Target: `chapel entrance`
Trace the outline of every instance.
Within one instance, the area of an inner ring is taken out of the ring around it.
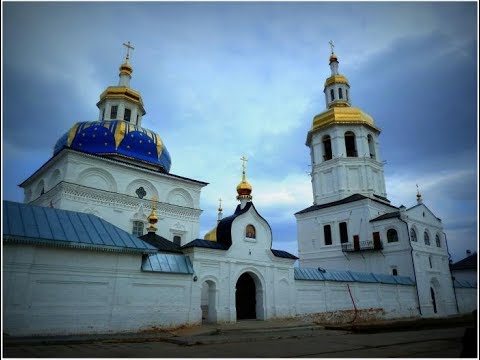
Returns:
[[[255,282],[251,275],[247,273],[243,273],[239,278],[236,285],[236,308],[237,320],[248,319],[257,319],[256,308],[256,289]]]

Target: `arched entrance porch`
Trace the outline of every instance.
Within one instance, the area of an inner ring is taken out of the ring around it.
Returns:
[[[263,319],[265,318],[263,302],[263,288],[260,280],[257,275],[251,272],[243,272],[238,279],[236,283],[235,301],[236,311],[236,320],[255,319]]]

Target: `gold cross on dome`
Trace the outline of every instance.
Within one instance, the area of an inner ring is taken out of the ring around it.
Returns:
[[[129,40],[127,43],[123,43],[123,47],[124,45],[127,49],[126,60],[130,59],[129,58],[129,53],[130,49],[134,50],[134,49],[133,45],[132,47]]]
[[[243,156],[239,159],[242,160],[242,164],[243,172],[245,172],[246,168],[245,162],[249,160],[244,156]]]
[[[157,210],[158,196],[156,195],[155,194],[152,198],[152,211],[155,210]]]
[[[329,43],[331,48],[331,52],[333,55],[334,51],[334,46],[335,46],[332,40],[329,41]]]

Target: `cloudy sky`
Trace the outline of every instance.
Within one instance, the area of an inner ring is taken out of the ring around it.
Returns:
[[[218,198],[223,198],[225,216],[232,213],[236,204],[236,188],[241,176],[241,155],[248,156],[247,177],[253,188],[254,204],[273,227],[274,247],[297,253],[295,212],[312,205],[309,150],[304,144],[313,116],[325,110],[323,83],[329,75],[329,40],[333,40],[341,71],[350,81],[352,103],[373,116],[382,133],[379,139],[381,156],[386,160],[385,171],[388,198],[396,205],[414,206],[418,183],[426,205],[443,221],[453,260],[462,259],[466,249],[477,250],[477,25],[477,2],[439,3],[339,3],[335,2],[281,3],[155,3],[92,3],[35,3],[3,2],[3,199],[22,201],[24,196],[18,185],[51,157],[55,141],[77,121],[96,120],[98,115],[95,105],[104,88],[118,82],[118,67],[124,58],[123,42],[130,41],[135,47],[131,59],[134,70],[131,86],[142,93],[147,112],[142,125],[160,133],[172,157],[172,173],[209,182],[201,197],[201,238],[215,223]]]

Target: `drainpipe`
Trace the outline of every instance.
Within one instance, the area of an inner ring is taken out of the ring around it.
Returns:
[[[417,297],[418,304],[418,308],[420,315],[422,315],[420,297],[419,299],[418,284],[416,278],[416,273],[414,260],[413,255],[413,248],[411,244],[410,234],[409,229],[408,223],[400,217],[399,220],[405,223],[407,230],[408,242],[411,250],[410,251],[412,262],[414,273],[415,284]]]
[[[454,294],[457,312],[458,314],[460,313],[458,303],[456,292],[454,284],[454,277],[453,277],[450,269],[450,265],[451,255],[449,252],[447,238],[445,231],[443,233],[445,237],[445,242],[448,255],[448,267],[451,279],[452,279],[452,286]]]
[[[358,311],[353,297],[348,283],[347,282],[347,286],[349,293],[351,299],[354,307],[354,317],[351,323],[352,324],[353,324],[357,317],[357,313]]]

